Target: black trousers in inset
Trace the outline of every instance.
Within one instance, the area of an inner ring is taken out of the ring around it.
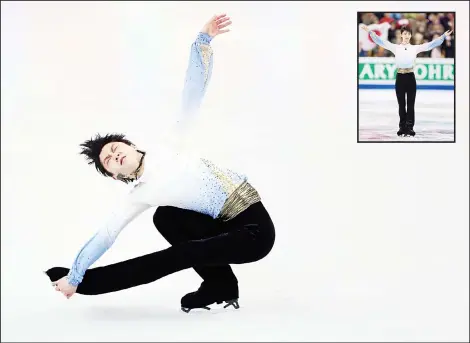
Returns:
[[[185,269],[194,268],[204,279],[219,278],[226,280],[235,277],[228,264],[243,264],[257,261],[265,257],[272,249],[275,239],[275,231],[273,223],[262,203],[258,202],[250,207],[233,219],[225,222],[188,212],[168,208],[158,209],[153,219],[169,240],[176,242],[169,248],[128,260],[106,266],[88,269],[77,289],[78,294],[95,295],[113,292],[149,283],[171,274]],[[68,274],[69,269],[55,266],[46,272],[52,282]],[[183,215],[179,220],[175,219],[174,228],[180,233],[168,233],[171,229],[171,216]],[[190,240],[179,241],[185,233]],[[191,226],[195,229],[193,233],[189,232]],[[186,228],[178,231],[178,226]],[[196,238],[198,236],[206,238]]]
[[[399,108],[399,127],[403,128],[407,127],[413,129],[415,122],[415,106],[416,90],[417,88],[415,74],[413,72],[404,74],[397,73],[396,78],[395,87]]]

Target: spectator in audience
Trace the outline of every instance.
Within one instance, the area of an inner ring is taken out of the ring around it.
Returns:
[[[390,24],[395,21],[392,17],[391,14],[392,13],[385,13],[383,17],[380,20],[379,18],[379,23],[388,22]]]
[[[454,30],[455,23],[454,13],[435,13],[431,12],[421,13],[404,13],[364,12],[358,14],[358,22],[366,25],[377,24],[388,22],[391,26],[386,37],[391,43],[398,44],[401,42],[400,28],[405,25],[411,27],[414,39],[414,44],[423,44],[431,41],[445,32]],[[455,58],[455,35],[452,33],[441,46],[430,51],[420,53],[417,57],[426,58]],[[373,49],[369,51],[363,51],[359,45],[359,57],[393,57],[392,53],[377,46]]]
[[[444,44],[440,47],[442,48],[444,57],[450,58],[454,58],[455,56],[455,39],[453,35],[449,36],[451,37],[446,37]]]

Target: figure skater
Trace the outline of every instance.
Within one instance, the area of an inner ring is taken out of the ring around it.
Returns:
[[[242,264],[257,261],[265,257],[272,249],[275,239],[274,225],[257,192],[244,175],[218,166],[205,159],[183,155],[170,149],[157,147],[154,153],[141,151],[122,134],[108,134],[103,136],[99,135],[81,144],[82,152],[99,173],[130,185],[132,190],[115,208],[107,223],[98,230],[79,252],[70,268],[54,267],[46,272],[56,290],[69,298],[75,293],[93,295],[113,292],[148,283],[184,269],[192,268],[204,279],[199,289],[181,298],[181,307],[185,312],[195,308],[204,308],[216,302],[238,307],[238,281],[229,264]],[[183,91],[183,121],[194,114],[199,107],[211,77],[213,62],[213,53],[210,43],[214,37],[229,31],[230,19],[224,14],[212,18],[203,28],[193,43]],[[94,268],[88,268],[110,248],[123,228],[137,216],[150,207],[157,207],[152,220],[156,228],[171,245],[169,248],[115,264]]]
[[[379,37],[375,32],[370,30],[366,25],[360,26],[368,32],[372,40],[380,46],[392,52],[395,56],[395,62],[397,70],[395,86],[396,95],[399,107],[399,129],[397,133],[398,136],[415,136],[414,126],[415,122],[415,99],[417,86],[413,67],[417,55],[422,52],[431,50],[436,47],[442,44],[445,38],[451,35],[452,31],[447,31],[437,39],[427,43],[418,45],[411,45],[410,42],[412,35],[410,27],[404,26],[400,29],[402,42],[399,44],[394,44]]]

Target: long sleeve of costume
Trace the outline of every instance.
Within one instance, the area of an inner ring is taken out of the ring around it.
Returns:
[[[395,54],[396,49],[396,45],[388,41],[385,41],[376,34],[375,32],[371,31],[369,33],[372,40],[378,45],[390,51]]]
[[[211,78],[213,66],[213,51],[210,45],[212,37],[205,33],[199,33],[195,41],[191,44],[189,60],[185,76],[180,107],[170,128],[166,131],[164,135],[168,143],[172,145],[176,151],[188,151],[193,149],[190,136],[194,132],[195,122],[198,118],[198,113],[203,99],[205,95]]]
[[[83,280],[83,277],[87,269],[94,263],[111,247],[122,230],[129,223],[138,215],[150,207],[145,204],[130,204],[126,204],[117,207],[112,215],[102,228],[98,230],[95,234],[83,247],[78,253],[68,274],[67,277],[69,284],[76,286]]]
[[[427,43],[423,44],[417,45],[417,54],[423,52],[431,50],[436,47],[440,46],[444,41],[445,37],[445,35],[444,34],[439,37],[439,38]]]
[[[213,65],[213,52],[210,44],[212,37],[205,33],[199,33],[196,39],[191,46],[191,50],[184,83],[184,87],[182,97],[181,119],[185,120],[199,109],[203,98],[205,94],[211,77]]]

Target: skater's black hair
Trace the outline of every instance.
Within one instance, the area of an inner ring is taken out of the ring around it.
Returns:
[[[84,155],[89,165],[94,164],[97,171],[101,174],[108,177],[112,177],[113,175],[105,169],[100,160],[99,156],[103,147],[107,144],[111,142],[119,142],[124,143],[130,146],[134,144],[127,139],[124,134],[112,133],[114,134],[107,134],[104,136],[97,134],[92,138],[79,145],[82,147],[80,154]]]
[[[403,32],[410,32],[408,33],[412,34],[412,31],[410,26],[406,25],[404,27],[403,25],[400,29],[401,34],[403,34]]]

